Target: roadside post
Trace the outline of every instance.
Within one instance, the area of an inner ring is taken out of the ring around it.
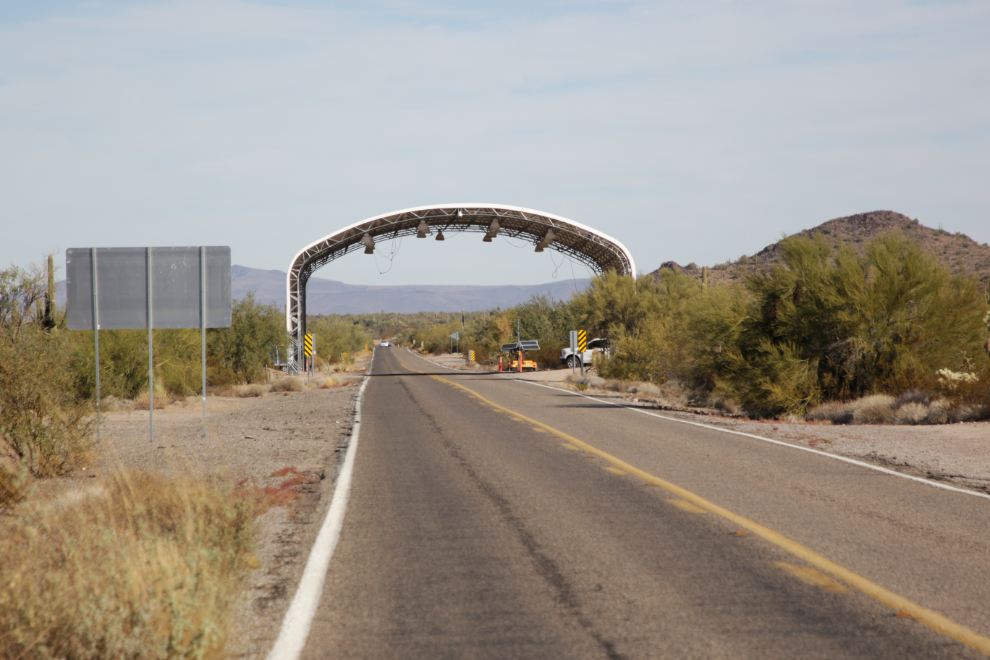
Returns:
[[[308,333],[304,335],[304,355],[307,362],[306,366],[307,378],[307,386],[309,386],[311,376],[314,351],[313,344],[313,335]]]
[[[580,355],[579,361],[581,368],[581,375],[584,376],[585,374],[583,357],[585,352],[587,349],[587,333],[583,330],[579,330],[577,339],[579,355]]]
[[[97,439],[100,437],[100,388],[99,329],[148,329],[149,442],[154,441],[154,380],[153,329],[196,328],[201,329],[203,418],[203,437],[206,437],[206,328],[230,327],[232,319],[231,274],[230,248],[226,246],[194,247],[88,248],[70,248],[66,250],[67,325],[70,330],[94,330],[98,418]]]
[[[573,330],[569,333],[570,343],[571,359],[572,375],[575,371],[576,366],[575,361],[577,358],[577,340],[578,332]]]

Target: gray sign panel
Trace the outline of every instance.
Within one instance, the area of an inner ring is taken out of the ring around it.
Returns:
[[[154,328],[201,328],[201,272],[199,247],[161,247],[153,248],[99,248],[95,250],[100,329],[147,329],[148,255],[151,259],[151,281],[152,323]],[[92,248],[69,248],[66,253],[67,320],[69,329],[93,329]],[[225,246],[205,247],[206,265],[206,328],[230,327],[232,315],[230,248]]]

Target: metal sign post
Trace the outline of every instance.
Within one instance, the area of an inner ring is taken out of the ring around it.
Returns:
[[[205,246],[200,246],[200,265],[201,279],[200,295],[201,301],[200,318],[202,349],[202,400],[203,414],[202,437],[206,439],[207,435],[206,413],[207,411],[206,392],[206,334],[207,292],[206,283],[207,279],[206,260],[206,250]],[[268,375],[266,363],[266,381]]]
[[[581,376],[585,376],[584,363],[584,354],[587,349],[587,334],[585,330],[579,330],[577,339],[578,349],[580,357]]]
[[[569,333],[570,335],[570,343],[571,359],[572,375],[575,371],[576,366],[575,362],[577,358],[577,342],[578,332],[573,330]],[[583,355],[580,359],[583,361]]]
[[[315,352],[313,346],[314,336],[308,333],[304,335],[304,357],[307,376],[307,385],[309,387],[312,371],[313,356]]]
[[[100,353],[99,344],[99,308],[98,301],[97,268],[96,248],[91,248],[90,253],[92,266],[91,271],[92,309],[92,319],[95,342],[95,373],[96,395],[97,417],[97,443],[100,443],[101,421]]]
[[[152,261],[151,248],[146,248],[146,269],[147,277],[146,281],[147,291],[146,297],[149,359],[149,419],[150,435],[149,442],[153,442],[154,436],[153,412],[154,408],[153,343],[153,336],[152,330],[153,326],[152,297]]]

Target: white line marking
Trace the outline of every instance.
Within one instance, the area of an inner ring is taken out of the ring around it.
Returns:
[[[975,491],[960,488],[899,472],[854,459],[757,435],[718,427],[696,422],[673,418],[615,402],[600,399],[568,390],[522,379],[508,379],[513,381],[551,389],[563,393],[611,405],[665,420],[704,428],[730,434],[737,435],[770,443],[784,447],[811,453],[863,467],[890,475],[914,481],[934,487],[979,497],[990,499],[990,495]]]
[[[683,424],[696,426],[725,433],[751,438],[784,447],[803,451],[863,467],[886,474],[918,482],[929,486],[983,498],[990,499],[990,495],[976,491],[961,488],[903,473],[871,464],[866,462],[810,448],[739,431],[722,428],[706,424],[674,418],[615,402],[601,399],[558,387],[523,379],[514,378],[499,372],[496,377],[503,379],[551,389],[566,394],[580,397],[633,411],[654,417]],[[415,356],[445,368],[449,368],[434,362],[422,356]]]
[[[365,389],[368,383],[371,370],[370,366],[359,391],[353,427],[345,458],[328,512],[310,554],[297,591],[283,621],[279,636],[268,656],[268,660],[297,660],[305,645],[311,628],[312,620],[319,605],[328,566],[340,536],[351,488],[352,477],[361,423],[361,409]]]

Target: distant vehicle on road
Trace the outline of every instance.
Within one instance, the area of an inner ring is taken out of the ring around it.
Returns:
[[[594,353],[609,353],[611,349],[611,344],[607,338],[596,338],[589,341],[586,346],[586,350],[580,356],[583,360],[584,366],[591,366]],[[561,350],[561,354],[560,361],[568,367],[572,368],[579,365],[579,356],[572,353],[569,347]]]
[[[383,340],[385,341],[381,341],[379,345],[381,347],[390,347],[390,342],[387,340]]]

